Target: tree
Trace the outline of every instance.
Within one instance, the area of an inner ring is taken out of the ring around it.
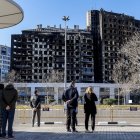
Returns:
[[[123,45],[120,51],[120,57],[114,66],[113,71],[113,78],[115,82],[116,83],[125,84],[127,83],[132,84],[136,84],[140,81],[138,81],[140,72],[140,33],[135,33],[130,40]]]
[[[6,76],[5,81],[6,82],[19,82],[20,80],[20,76],[19,75],[16,71],[12,69]]]
[[[121,50],[121,53],[125,55],[125,56],[129,58],[129,59],[132,63],[137,65],[140,66],[140,32],[136,32],[138,33],[134,33],[134,34],[130,40],[124,44],[124,45]]]
[[[63,72],[58,70],[52,70],[48,73],[50,74],[45,74],[43,77],[43,82],[47,82],[45,83],[49,82],[47,83],[59,82],[63,82],[64,76]],[[51,95],[50,97],[51,93],[53,95],[55,93],[54,88],[50,87],[47,86],[46,89],[46,94],[47,104],[53,101],[54,102],[52,103],[57,103],[55,102],[54,101],[55,101],[54,98],[53,99]]]
[[[50,83],[55,82],[63,82],[64,76],[63,72],[58,70],[51,70],[49,74],[48,73],[47,77],[46,81],[48,82],[52,82]]]
[[[135,89],[139,87],[136,86],[136,84],[139,84],[140,64],[140,34],[138,31],[137,33],[133,33],[135,34],[123,45],[122,46],[120,52],[120,57],[114,66],[113,71],[113,75],[112,75],[114,82],[122,85],[121,89],[121,93],[123,93],[123,94],[127,92]]]

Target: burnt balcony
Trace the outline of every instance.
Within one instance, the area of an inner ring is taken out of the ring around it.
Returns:
[[[93,63],[93,60],[91,59],[81,59],[81,62],[84,62]]]
[[[54,62],[59,63],[64,63],[64,58],[58,58],[54,60],[56,61]]]
[[[93,72],[87,71],[82,71],[82,75],[93,75]]]
[[[91,52],[84,52],[80,55],[84,56],[88,56],[89,58],[89,56],[93,57],[93,53]]]
[[[31,65],[19,64],[21,65],[16,65],[16,68],[20,68],[25,69],[23,68],[27,69],[31,69],[33,67]]]
[[[23,75],[32,75],[32,72],[28,71],[21,71],[20,74]]]
[[[95,81],[91,78],[84,78],[80,80],[82,81],[80,82],[87,83],[93,82]]]

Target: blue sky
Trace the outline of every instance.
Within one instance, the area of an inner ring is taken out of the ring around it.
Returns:
[[[22,22],[15,26],[8,28],[4,29],[0,29],[0,44],[2,45],[6,45],[11,46],[11,34],[20,34],[22,30],[36,28],[36,25],[40,24],[44,25],[42,26],[44,27],[48,25],[52,26],[56,25],[57,27],[61,24],[62,27],[64,27],[64,23],[61,18],[65,15],[70,17],[70,21],[66,24],[70,27],[73,28],[74,25],[79,25],[81,29],[87,28],[86,27],[86,12],[89,10],[94,9],[98,10],[102,8],[105,10],[119,13],[123,13],[128,15],[133,16],[137,19],[140,19],[140,9],[139,11],[140,0],[13,0],[16,2],[21,6],[24,12],[24,18]]]

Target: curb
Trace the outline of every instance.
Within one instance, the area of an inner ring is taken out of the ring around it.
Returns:
[[[62,122],[44,122],[44,124],[65,124]]]
[[[98,125],[127,125],[127,122],[125,121],[122,121],[118,122],[98,122]]]

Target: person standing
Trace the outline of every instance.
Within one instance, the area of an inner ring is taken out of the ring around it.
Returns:
[[[84,106],[85,120],[85,132],[89,132],[88,128],[89,118],[91,114],[91,123],[92,133],[94,131],[95,127],[95,118],[97,111],[95,103],[95,101],[98,101],[97,97],[93,91],[91,87],[88,87],[86,90],[86,92],[84,96]]]
[[[76,115],[76,110],[78,102],[78,97],[79,97],[77,89],[75,87],[75,82],[73,82],[75,81],[71,82],[70,87],[67,89],[65,91],[62,96],[62,100],[67,104],[66,117],[67,117],[66,122],[66,126],[67,132],[71,132],[70,126],[71,124],[72,132],[77,132],[76,128],[75,130]]]
[[[6,127],[8,121],[8,138],[14,138],[13,133],[13,125],[15,112],[16,102],[18,97],[18,93],[16,89],[14,88],[13,84],[8,84],[4,89],[2,95],[2,101],[3,99],[2,108],[2,137],[5,138],[6,136]]]
[[[32,120],[32,127],[34,127],[35,119],[37,113],[37,126],[40,127],[40,123],[41,111],[41,101],[40,97],[38,93],[38,90],[35,90],[34,95],[36,96],[32,96],[30,101],[30,105],[32,109],[32,115],[33,113]]]
[[[78,99],[77,101],[76,114],[75,125],[78,126],[78,121],[77,117],[78,111]]]
[[[0,137],[2,137],[2,95],[4,87],[4,84],[0,84]]]

